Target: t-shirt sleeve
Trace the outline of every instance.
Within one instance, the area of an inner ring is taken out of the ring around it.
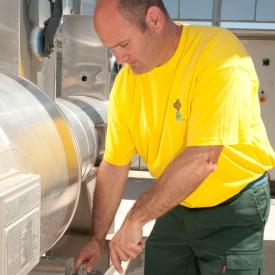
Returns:
[[[198,78],[196,86],[193,95],[190,112],[190,118],[188,123],[187,142],[187,146],[212,145],[224,145],[247,144],[251,143],[251,122],[252,114],[251,103],[257,95],[258,86],[258,82],[251,80],[247,71],[240,67],[226,67],[221,69],[210,69]]]
[[[111,93],[108,109],[108,122],[106,140],[105,147],[104,160],[111,164],[118,165],[126,165],[130,163],[132,157],[136,151],[133,142],[131,135],[129,131],[128,123],[128,119],[126,109],[126,102],[120,94],[122,89],[123,81],[120,73],[117,77]]]
[[[206,45],[201,61],[198,66],[193,88],[190,97],[189,113],[187,131],[187,146],[250,144],[252,135],[253,111],[259,85],[257,75],[252,60],[241,43],[229,30],[217,29],[217,33],[210,42]]]

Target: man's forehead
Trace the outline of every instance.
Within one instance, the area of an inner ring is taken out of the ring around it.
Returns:
[[[108,48],[114,48],[118,46],[122,45],[129,41],[131,38],[131,36],[127,33],[129,32],[124,32],[119,30],[113,31],[113,33],[110,29],[109,31],[103,32],[100,34],[99,32],[99,35],[103,44]]]
[[[112,12],[114,13],[119,11],[119,7],[118,2],[120,0],[99,0],[101,1],[97,1],[95,8],[94,14],[97,15],[98,13],[100,14],[106,12]]]
[[[106,8],[100,8],[95,10],[94,17],[94,22],[96,26],[106,29],[110,28],[112,29],[116,28],[117,29],[126,28],[132,25],[120,12],[116,7],[112,8],[109,6]]]
[[[131,24],[125,20],[121,20],[118,18],[115,19],[107,22],[108,21],[101,21],[99,17],[95,22],[95,26],[97,34],[98,34],[102,41],[104,45],[113,46],[115,46],[124,42],[130,38],[137,31],[137,27],[135,25]]]

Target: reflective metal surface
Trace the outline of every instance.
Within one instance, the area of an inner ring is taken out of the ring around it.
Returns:
[[[105,146],[105,141],[107,121],[107,112],[108,102],[99,100],[98,99],[86,96],[71,96],[65,99],[58,98],[56,101],[70,123],[74,131],[82,161],[82,185],[79,202],[77,208],[76,213],[70,225],[70,229],[84,231],[90,231],[91,222],[90,222],[93,203],[93,196],[95,184],[96,168],[93,166],[98,164],[103,157]]]
[[[13,71],[17,71],[19,62],[19,6],[18,1],[0,1],[0,64],[5,67]]]
[[[50,58],[38,58],[35,52],[35,46],[37,43],[37,38],[34,34],[36,29],[44,26],[44,21],[50,17],[50,5],[48,0],[19,0],[15,1],[0,1],[0,65],[30,80],[37,85],[53,99],[55,98],[56,90],[56,79],[55,81],[56,71],[57,54],[56,49]]]
[[[6,166],[7,159],[2,155],[6,152],[13,152],[13,156],[20,156],[22,161],[15,165],[16,170],[27,169],[36,174],[40,175],[42,184],[41,227],[41,254],[49,250],[58,240],[64,233],[71,221],[78,201],[80,190],[80,163],[77,146],[72,133],[62,114],[53,101],[40,90],[30,82],[11,73],[0,73],[0,125],[1,131],[0,146],[1,150],[0,167]],[[1,168],[0,172],[5,173]]]
[[[97,132],[98,138],[98,150],[97,161],[100,161],[103,157],[103,156],[105,149],[105,142],[107,126],[107,117],[108,101],[102,101],[92,97],[84,96],[69,96],[68,99],[82,109],[89,117],[93,122],[95,126]]]
[[[62,89],[62,97],[66,97],[70,95],[89,95],[104,100],[108,99],[111,86],[111,69],[110,60],[111,56],[103,46],[96,34],[92,25],[92,20],[91,16],[81,16],[65,15],[63,21],[63,25],[62,29],[63,35],[63,61],[62,70],[63,74]]]
[[[79,152],[81,157],[82,169],[82,180],[84,180],[87,176],[91,174],[91,170],[94,166],[95,161],[98,154],[97,150],[98,146],[98,139],[94,124],[87,114],[79,107],[75,104],[69,101],[64,99],[59,98],[55,101],[64,113],[72,128],[79,147]]]
[[[56,92],[56,66],[57,54],[56,49],[49,58],[37,58],[37,52],[34,45],[38,44],[37,38],[34,34],[36,29],[44,27],[44,23],[50,16],[50,2],[47,0],[21,0],[17,1],[20,6],[20,55],[18,71],[20,75],[30,80],[37,85],[54,100]]]
[[[103,275],[100,271],[96,270],[94,270],[90,273],[86,272],[83,268],[77,271],[74,270],[74,259],[72,258],[54,258],[52,259],[42,258],[40,262],[33,270],[30,274],[31,275]]]
[[[16,173],[19,171],[22,173],[27,173],[31,172],[30,165],[26,156],[20,149],[10,142],[9,138],[8,137],[0,125],[0,176],[0,180]]]

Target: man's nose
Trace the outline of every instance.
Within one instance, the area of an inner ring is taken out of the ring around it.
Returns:
[[[126,52],[122,49],[115,48],[114,50],[113,48],[113,53],[116,59],[116,61],[118,64],[122,64],[127,62],[128,56]]]

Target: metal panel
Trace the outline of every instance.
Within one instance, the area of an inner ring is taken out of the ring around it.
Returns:
[[[111,77],[110,64],[107,50],[103,46],[96,34],[92,25],[92,20],[90,16],[75,16],[65,15],[63,22],[63,72],[62,90],[61,95],[64,97],[71,95],[89,95],[101,99],[108,99],[111,85]]]
[[[56,90],[56,80],[55,82],[56,74],[56,49],[53,53],[49,58],[42,58],[38,56],[35,50],[35,46],[38,42],[38,38],[34,35],[36,30],[40,28],[44,27],[44,21],[50,17],[50,5],[48,0],[32,0],[28,1],[22,0],[18,2],[20,2],[20,62],[18,70],[20,75],[27,78],[36,84],[53,99],[55,98]]]
[[[56,52],[53,53],[50,58],[41,58],[37,56],[34,50],[35,46],[38,42],[37,36],[34,35],[35,31],[44,26],[44,21],[50,17],[50,5],[48,0],[17,0],[11,1],[0,1],[0,65],[30,80],[36,84],[52,98],[55,98],[56,90],[56,84],[55,80],[56,70]]]
[[[15,174],[11,176],[0,180],[0,241],[0,273],[3,275],[19,275],[28,274],[35,265],[39,262],[40,254],[40,209],[41,199],[40,176],[29,174]]]
[[[14,1],[0,1],[0,65],[1,65],[13,71],[17,71],[19,62],[19,6],[17,1],[13,0]]]

